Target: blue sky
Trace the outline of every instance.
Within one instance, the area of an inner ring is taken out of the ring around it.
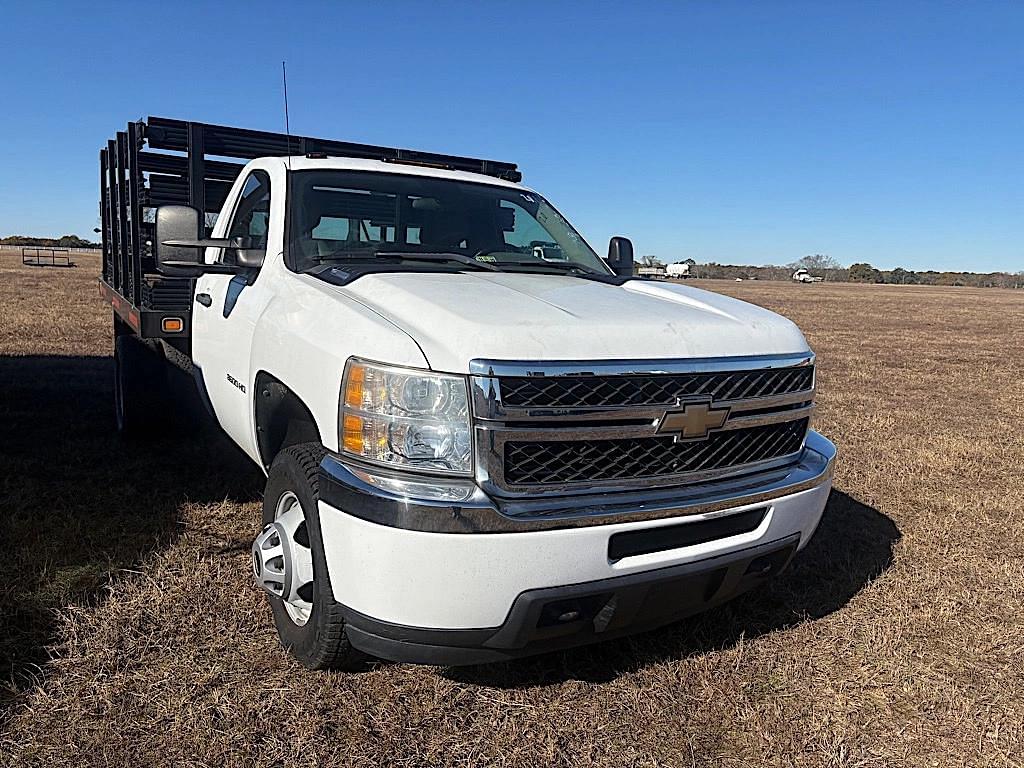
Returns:
[[[280,61],[288,60],[292,132],[518,161],[528,183],[550,197],[600,251],[614,233],[631,236],[640,254],[732,263],[788,263],[808,253],[828,253],[844,264],[866,260],[880,267],[1024,271],[1024,3],[861,2],[515,3],[220,3],[207,8],[186,2],[115,5],[0,1],[4,30],[0,93],[7,108],[0,122],[0,234],[89,234],[97,222],[97,150],[127,120],[151,114],[281,131]]]

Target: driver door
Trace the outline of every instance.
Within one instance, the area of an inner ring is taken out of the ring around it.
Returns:
[[[266,281],[259,280],[261,268],[256,268],[248,275],[203,275],[197,279],[193,309],[193,359],[200,371],[210,403],[220,425],[235,442],[254,458],[258,456],[251,425],[252,382],[250,378],[251,350],[256,323],[270,299]],[[270,227],[271,179],[265,170],[253,170],[245,180],[226,228],[218,227],[223,238],[240,238],[250,258],[266,251]],[[230,263],[237,259],[237,251],[227,249],[208,249],[207,258]]]

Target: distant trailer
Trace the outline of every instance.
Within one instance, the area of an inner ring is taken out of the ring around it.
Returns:
[[[34,266],[49,266],[72,267],[76,265],[71,261],[70,249],[65,248],[22,247],[21,252],[23,265]]]
[[[690,264],[685,262],[668,265],[666,272],[668,278],[679,279],[686,279],[691,277]]]
[[[660,266],[640,266],[637,271],[638,276],[653,279],[666,279],[666,271],[664,267]]]

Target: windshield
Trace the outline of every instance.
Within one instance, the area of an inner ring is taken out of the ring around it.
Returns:
[[[511,188],[428,177],[339,170],[293,172],[289,197],[289,263],[296,271],[305,271],[325,263],[389,261],[413,260],[416,254],[453,254],[465,264],[467,260],[509,271],[564,272],[578,271],[611,274],[602,261],[571,226],[550,204],[536,193]],[[442,259],[431,263],[438,269],[467,268],[453,258],[449,264]]]

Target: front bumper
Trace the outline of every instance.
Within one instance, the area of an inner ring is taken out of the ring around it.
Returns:
[[[320,524],[333,593],[348,615],[348,636],[355,646],[383,658],[426,663],[469,664],[523,656],[653,628],[725,601],[785,568],[794,553],[808,542],[819,522],[831,485],[835,450],[830,442],[812,431],[798,465],[709,485],[647,494],[617,494],[511,506],[475,494],[459,503],[408,497],[366,482],[361,470],[329,456],[321,466]],[[740,518],[752,522],[746,527],[729,526]],[[631,549],[614,546],[629,536]],[[690,535],[707,529],[712,535]]]
[[[505,621],[499,627],[486,629],[430,629],[404,626],[377,620],[346,607],[346,632],[351,643],[365,653],[395,661],[457,666],[502,661],[610,639],[651,629],[705,610],[730,599],[784,570],[797,550],[800,536],[797,535],[690,563],[568,586],[526,590],[515,599]]]

